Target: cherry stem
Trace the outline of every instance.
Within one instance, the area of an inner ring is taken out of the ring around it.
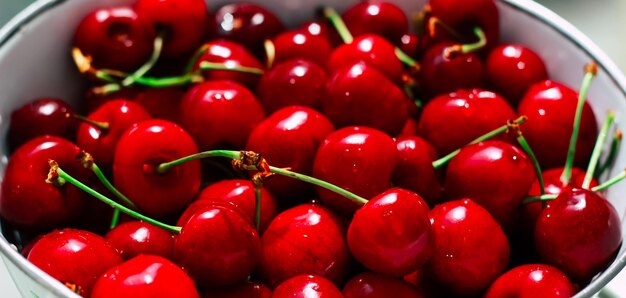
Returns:
[[[418,62],[411,57],[405,53],[399,48],[395,46],[395,54],[396,56],[401,62],[417,71],[418,70],[420,69],[420,66]]]
[[[110,192],[127,206],[132,209],[137,209],[136,205],[128,198],[124,195],[116,188],[113,185],[106,177],[100,169],[95,163],[93,163],[90,168],[99,180]]]
[[[195,65],[202,55],[203,55],[208,51],[209,47],[206,43],[197,50],[187,64],[185,68],[185,73],[190,73],[192,72]]]
[[[264,41],[264,47],[266,54],[266,66],[268,69],[272,67],[274,63],[276,55],[276,51],[275,46],[272,40],[269,39]]]
[[[110,127],[109,123],[105,122],[101,122],[90,119],[87,117],[81,115],[69,113],[66,113],[66,117],[69,118],[74,118],[78,120],[86,123],[99,129],[104,132],[108,131],[109,127]]]
[[[582,188],[587,189],[589,188],[594,176],[605,142],[608,132],[612,125],[614,121],[615,115],[614,111],[610,110],[607,114],[607,117],[604,122],[596,141],[589,163],[582,185]]]
[[[428,33],[430,37],[435,37],[436,33],[436,27],[439,26],[454,37],[456,39],[460,41],[461,37],[457,31],[455,30],[450,26],[439,19],[439,18],[432,16],[428,18],[427,27],[428,25]]]
[[[576,146],[579,133],[581,119],[584,105],[587,93],[590,86],[597,73],[597,64],[594,62],[585,65],[585,74],[582,81],[579,93],[577,105],[574,118],[572,135],[571,136],[565,165],[560,180],[564,185],[568,185],[571,179],[573,164],[574,163]]]
[[[465,44],[464,43],[461,47],[461,52],[465,54],[474,52],[479,50],[486,46],[487,42],[487,39],[485,34],[481,27],[474,27],[473,29],[473,33],[475,34],[478,39],[475,43]]]
[[[232,159],[238,159],[241,157],[241,153],[239,151],[225,150],[212,150],[210,151],[206,151],[186,156],[172,161],[159,164],[156,169],[156,173],[160,174],[164,174],[171,168],[180,165],[189,161],[198,160],[211,157],[224,157]]]
[[[472,141],[467,145],[478,143],[487,140],[508,130],[511,124],[511,123],[519,125],[524,123],[528,118],[525,116],[520,116],[520,117],[481,136]],[[433,168],[437,169],[441,167],[447,163],[460,152],[461,148],[460,148],[443,157],[432,162]]]
[[[156,78],[152,77],[137,77],[135,83],[155,88],[161,88],[175,86],[181,86],[196,82],[201,82],[205,80],[199,74],[195,73],[189,73],[181,76],[176,76]],[[92,89],[94,93],[99,94],[107,94],[121,90],[121,86],[118,84],[107,84],[107,85],[96,87]]]
[[[545,194],[545,185],[544,180],[542,174],[542,170],[538,160],[537,160],[536,156],[521,132],[522,131],[518,129],[517,141],[524,150],[529,157],[533,163],[537,175],[537,179],[539,184],[541,196]]]
[[[110,199],[89,187],[84,184],[73,177],[61,169],[55,161],[50,161],[51,165],[51,171],[55,171],[59,178],[60,178],[67,182],[68,182],[105,203],[114,208],[118,209],[126,214],[135,218],[146,222],[153,225],[174,233],[180,233],[181,227],[169,225],[156,220],[141,214],[126,207]]]
[[[110,229],[114,229],[118,225],[120,214],[120,210],[116,208],[115,208],[112,216],[110,225],[109,227]]]
[[[260,229],[261,209],[261,204],[262,200],[261,195],[261,191],[262,185],[259,183],[254,183],[255,203],[255,225],[258,232]]]
[[[323,15],[329,20],[340,36],[344,43],[349,44],[353,42],[353,37],[349,30],[344,22],[341,17],[334,8],[330,7],[323,7]]]
[[[623,134],[621,130],[618,130],[614,133],[610,148],[609,153],[605,161],[599,168],[596,172],[596,178],[600,177],[607,170],[612,166],[616,159],[621,145]]]
[[[227,63],[219,63],[204,61],[200,62],[200,70],[226,70],[247,73],[262,75],[264,74],[264,70],[259,68],[251,67],[244,66],[226,62]]]

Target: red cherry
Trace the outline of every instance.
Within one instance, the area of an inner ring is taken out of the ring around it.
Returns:
[[[486,72],[488,80],[493,89],[504,96],[512,105],[516,107],[528,89],[534,84],[548,79],[547,69],[541,57],[528,47],[517,44],[502,44],[491,50],[486,61]]]
[[[333,50],[333,48],[328,39],[320,35],[314,35],[303,29],[298,30],[286,31],[276,36],[272,41],[275,53],[273,60],[273,64],[274,64],[294,59],[301,59],[306,60],[321,66],[326,66],[328,60]]]
[[[222,286],[233,285],[243,281],[248,277],[257,265],[261,251],[261,243],[257,232],[242,214],[231,208],[214,205],[203,208],[198,211],[184,224],[180,233],[175,239],[174,248],[174,258],[179,265],[185,268],[198,285],[207,286]]]
[[[295,172],[307,175],[312,174],[313,161],[319,146],[329,134],[334,131],[334,125],[321,113],[305,107],[291,106],[279,110],[263,121],[253,130],[247,142],[246,149],[260,153],[275,167],[288,167]],[[294,200],[299,197],[306,197],[306,193],[311,193],[313,189],[310,184],[298,181],[292,178],[276,176],[264,183],[269,190],[283,200]]]
[[[344,287],[342,292],[345,298],[381,298],[386,297],[393,292],[393,296],[399,298],[414,298],[425,297],[414,286],[404,280],[390,277],[372,272],[363,272],[353,277]]]
[[[339,289],[330,281],[323,277],[314,275],[299,275],[286,280],[277,287],[275,289],[272,295],[273,298],[342,298],[344,297]]]
[[[426,104],[418,124],[421,135],[433,145],[442,156],[462,147],[477,138],[505,124],[515,117],[515,113],[506,100],[497,94],[483,89],[462,90],[438,96]]]
[[[331,183],[366,198],[371,198],[390,188],[392,174],[397,162],[397,151],[395,143],[389,136],[377,130],[366,127],[346,127],[329,134],[317,151],[313,165],[313,176],[320,179]],[[351,214],[361,206],[339,195],[324,189],[317,188],[320,200],[334,210],[342,213]]]
[[[233,202],[229,202],[221,199],[205,198],[195,201],[189,205],[177,220],[177,226],[184,226],[195,213],[202,211],[208,207],[212,207],[217,206],[235,210],[237,212],[242,216],[252,225],[254,221],[243,214],[241,210],[237,209]]]
[[[432,277],[439,285],[441,289],[457,295],[469,296],[478,294],[489,286],[505,269],[509,260],[509,244],[506,236],[499,225],[487,211],[470,199],[464,199],[444,203],[436,206],[429,212],[434,242],[434,253],[427,264],[427,275]]]
[[[263,109],[253,93],[241,85],[231,81],[220,81],[207,82],[196,85],[189,90],[181,102],[181,124],[195,139],[201,150],[221,149],[225,147],[238,149],[243,148],[250,133],[265,117]]]
[[[257,85],[256,92],[259,101],[268,115],[284,107],[295,105],[304,106],[318,110],[321,110],[321,101],[327,95],[325,87],[327,80],[326,70],[320,66],[305,60],[298,59],[283,62],[276,64],[261,77]]]
[[[140,255],[110,269],[100,277],[94,287],[92,298],[100,298],[117,297],[122,298],[141,297],[170,297],[193,298],[199,297],[193,281],[189,276],[175,264],[168,260],[160,256],[146,255]]]
[[[362,264],[372,271],[393,276],[401,277],[414,271],[423,265],[428,259],[432,252],[431,226],[428,217],[428,205],[420,196],[412,192],[399,188],[392,188],[369,200],[364,206],[357,210],[349,226],[347,236],[347,243],[354,257]]]
[[[345,281],[351,261],[350,254],[345,239],[346,228],[342,220],[331,211],[317,204],[301,204],[279,214],[272,222],[262,237],[262,249],[261,260],[258,270],[259,275],[271,288],[292,277],[302,274],[314,274],[322,276],[338,284]]]
[[[166,172],[161,174],[155,171],[159,164],[187,156],[198,152],[197,146],[189,134],[176,124],[163,120],[155,119],[141,122],[128,130],[120,139],[116,149],[113,169],[114,183],[121,193],[125,194],[138,208],[148,216],[161,217],[172,215],[180,211],[192,201],[200,186],[200,161],[193,161],[171,168]]]
[[[140,105],[154,118],[166,120],[176,123],[180,123],[180,114],[179,109],[180,103],[185,93],[183,90],[175,87],[167,87],[163,88],[150,88],[137,94],[133,101]]]
[[[329,41],[331,45],[335,46],[343,44],[338,34],[334,28],[329,23],[324,20],[317,19],[313,19],[305,22],[298,27],[298,29],[302,30],[308,33],[308,34],[322,37]]]
[[[63,137],[69,140],[73,140],[79,123],[71,117],[67,117],[68,114],[75,114],[74,109],[66,102],[61,99],[53,98],[39,98],[28,103],[22,106],[11,113],[10,125],[7,135],[9,145],[11,149],[15,149],[29,140],[41,135],[51,135]]]
[[[535,244],[540,257],[548,263],[560,269],[575,282],[585,283],[598,273],[605,269],[613,260],[618,251],[622,241],[621,222],[618,214],[612,205],[600,195],[589,190],[577,188],[568,188],[559,194],[541,213],[535,227]]]
[[[69,229],[56,230],[42,237],[32,248],[28,256],[28,260],[51,276],[69,287],[76,287],[76,292],[85,297],[89,297],[93,287],[100,276],[106,271],[122,262],[122,258],[116,250],[107,243],[105,239],[88,231]]]
[[[349,31],[356,37],[367,34],[375,34],[383,37],[391,42],[397,42],[404,34],[408,33],[409,26],[409,22],[406,15],[402,9],[395,4],[389,2],[367,1],[363,1],[353,5],[343,12],[341,16]]]
[[[197,70],[203,61],[222,64],[235,67],[241,66],[250,68],[263,69],[261,62],[243,46],[237,43],[225,40],[213,40],[204,44],[206,51],[199,58],[192,69]],[[202,75],[207,81],[224,80],[232,80],[245,86],[253,90],[258,82],[260,76],[257,74],[227,70],[203,70]]]
[[[128,260],[138,255],[142,254],[160,256],[168,259],[172,259],[173,253],[173,235],[167,231],[147,223],[139,221],[130,221],[121,224],[108,232],[105,237],[110,244],[118,250],[124,260]]]
[[[408,189],[418,194],[427,202],[429,206],[433,206],[437,203],[442,190],[442,187],[433,167],[432,162],[437,159],[437,153],[432,145],[425,140],[417,136],[408,136],[395,139],[399,158],[396,166],[394,169],[392,181],[396,186]]]
[[[155,28],[165,33],[163,56],[170,58],[175,58],[192,52],[198,48],[205,36],[209,20],[208,9],[204,0],[136,0],[134,7],[138,14],[148,17],[152,22]]]
[[[518,106],[518,114],[527,116],[528,120],[523,128],[524,135],[529,144],[543,168],[551,168],[564,166],[573,129],[574,116],[578,100],[578,93],[566,85],[553,81],[546,80],[532,85]],[[583,109],[575,155],[575,164],[584,168],[590,158],[598,133],[595,115],[589,104],[585,102]]]
[[[50,169],[48,160],[52,159],[58,162],[67,172],[84,181],[89,177],[94,177],[75,158],[82,150],[68,140],[58,137],[46,135],[34,138],[21,146],[15,151],[9,160],[2,183],[2,194],[0,198],[0,215],[8,222],[22,228],[38,230],[42,229],[49,230],[75,220],[81,212],[84,205],[84,200],[89,200],[89,195],[69,183],[59,187],[45,182]]]
[[[500,32],[500,22],[499,11],[494,0],[474,0],[466,1],[444,0],[429,0],[428,3],[432,16],[436,17],[459,33],[464,35],[468,42],[475,40],[476,37],[472,30],[476,27],[481,28],[485,35],[487,40],[486,48],[490,48],[498,44]]]
[[[156,34],[149,18],[136,12],[133,8],[122,6],[97,9],[86,16],[77,27],[74,37],[74,46],[80,49],[83,54],[93,58],[93,66],[97,68],[106,68],[124,71],[133,71],[148,60],[153,50],[153,44]]]
[[[411,57],[417,57],[421,53],[420,42],[419,37],[415,34],[409,33],[405,33],[407,34],[402,35],[399,42],[397,46],[400,50]]]
[[[208,289],[203,291],[201,294],[201,297],[206,298],[239,298],[243,297],[252,298],[272,298],[272,291],[268,287],[263,284],[256,282],[243,282],[243,283],[228,287]]]
[[[401,89],[388,79],[379,71],[373,67],[363,63],[358,63],[353,65],[341,68],[331,74],[326,87],[328,95],[322,99],[322,112],[338,127],[357,125],[368,126],[382,131],[395,137],[401,130],[409,117],[409,104],[412,104]]]
[[[508,271],[498,278],[488,289],[484,297],[487,298],[510,297],[528,298],[539,297],[544,297],[565,298],[574,296],[577,292],[575,287],[565,274],[556,268],[548,265],[538,264],[526,264],[514,268]]]

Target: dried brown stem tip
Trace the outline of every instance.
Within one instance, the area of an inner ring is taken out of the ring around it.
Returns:
[[[62,186],[65,182],[64,180],[60,178],[57,171],[59,167],[58,163],[54,160],[50,159],[48,161],[50,168],[48,175],[45,182],[49,184],[52,184],[56,186]]]
[[[584,68],[584,72],[587,73],[593,74],[594,76],[597,75],[598,67],[598,66],[595,62],[591,62],[587,64],[586,64]]]
[[[76,159],[82,164],[84,168],[89,169],[93,166],[94,162],[93,156],[89,153],[83,150],[82,150],[76,155]]]

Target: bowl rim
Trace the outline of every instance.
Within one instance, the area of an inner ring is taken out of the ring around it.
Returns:
[[[608,78],[626,98],[626,77],[613,61],[589,38],[569,22],[544,6],[531,0],[495,0],[509,6],[545,24],[572,43],[589,57],[593,57],[598,66],[606,73]],[[41,286],[58,297],[79,297],[55,279],[31,263],[18,252],[13,245],[8,242],[0,232],[0,253],[3,259],[8,261]],[[32,20],[43,13],[68,0],[36,0],[21,11],[0,29],[0,49],[26,25]],[[610,266],[588,285],[573,297],[590,297],[599,292],[626,266],[626,250],[617,256]],[[9,270],[12,277],[15,281],[14,273]]]

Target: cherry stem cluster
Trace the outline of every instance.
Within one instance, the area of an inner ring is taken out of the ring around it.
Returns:
[[[605,120],[597,138],[584,179],[582,184],[582,188],[587,189],[589,188],[594,176],[599,160],[601,154],[605,143],[606,138],[615,118],[615,112],[611,110],[607,113],[607,116]]]
[[[626,179],[626,169],[617,175],[612,178],[601,184],[591,188],[590,190],[594,192],[598,192],[604,190],[625,179]],[[523,200],[523,204],[526,204],[541,201],[548,201],[556,199],[559,194],[547,194],[539,196],[531,196],[527,197]]]

